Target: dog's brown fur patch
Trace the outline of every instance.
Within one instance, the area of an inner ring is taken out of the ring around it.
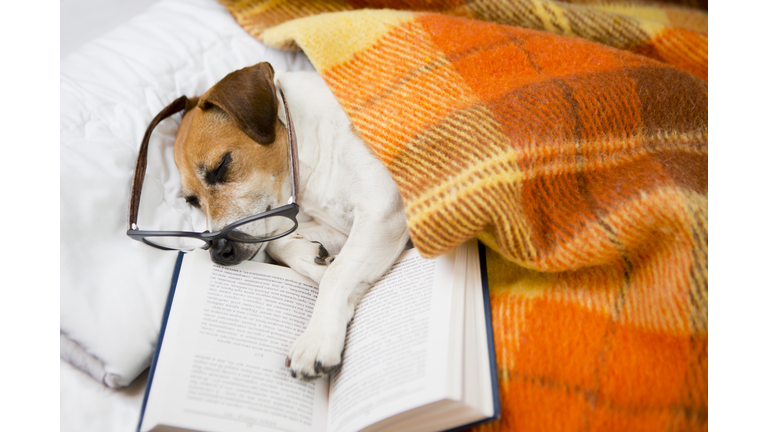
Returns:
[[[182,178],[182,191],[189,201],[199,205],[213,223],[212,229],[217,230],[228,224],[266,209],[256,208],[262,197],[276,197],[283,203],[282,188],[289,165],[287,131],[277,118],[277,97],[273,79],[275,70],[267,63],[264,62],[230,73],[201,96],[188,101],[174,145],[174,158]]]
[[[183,194],[188,197],[197,197],[201,207],[211,220],[229,223],[249,215],[243,215],[235,204],[247,195],[260,192],[265,195],[272,194],[283,201],[282,192],[285,171],[289,169],[287,132],[284,126],[275,118],[275,141],[269,144],[258,144],[244,132],[222,111],[195,107],[185,115],[179,128],[174,146],[174,159],[181,174]],[[211,184],[205,181],[206,170],[215,170],[226,153],[231,154],[232,160],[227,169],[222,182]]]

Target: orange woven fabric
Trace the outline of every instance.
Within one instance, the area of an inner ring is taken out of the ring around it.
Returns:
[[[302,48],[329,86],[359,133],[386,165],[402,193],[413,243],[425,256],[436,256],[475,236],[491,248],[488,257],[494,332],[502,405],[502,420],[477,429],[494,431],[647,430],[707,430],[708,382],[707,254],[708,216],[707,83],[699,75],[635,52],[557,34],[445,14],[387,10],[362,10],[311,15],[326,9],[282,7],[285,2],[273,1],[262,5],[228,5],[241,22],[282,22],[275,27],[261,26],[253,34],[270,46]],[[570,6],[559,2],[529,1],[536,9]],[[272,17],[275,9],[286,14],[279,19]]]
[[[264,30],[293,19],[328,12],[336,12],[367,8],[376,9],[416,10],[488,21],[585,39],[647,56],[676,66],[706,80],[708,69],[708,24],[707,13],[698,7],[706,7],[706,1],[684,0],[663,3],[647,0],[380,0],[308,0],[296,1],[220,0],[245,30],[258,38]]]

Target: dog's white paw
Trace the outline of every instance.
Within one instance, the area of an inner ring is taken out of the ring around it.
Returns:
[[[313,259],[316,264],[321,265],[329,265],[335,260],[335,256],[330,255],[324,246],[320,242],[316,241],[310,241],[317,245],[317,251]]]
[[[319,284],[328,266],[335,260],[335,256],[330,255],[326,249],[320,242],[303,239],[294,241],[292,255],[287,262],[290,267],[299,273],[308,277]]]
[[[331,372],[340,366],[346,334],[346,326],[322,325],[314,325],[310,324],[303,334],[295,341],[286,359],[286,367],[290,368],[291,375],[306,380],[316,379]]]
[[[335,259],[320,242],[309,240],[297,232],[286,237],[269,243],[267,252],[276,260],[287,265],[299,273],[319,283],[328,267]]]

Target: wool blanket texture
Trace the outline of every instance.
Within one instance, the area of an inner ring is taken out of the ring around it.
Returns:
[[[510,0],[506,1],[419,0],[221,1],[245,30],[272,48],[303,50],[337,98],[359,134],[390,171],[401,192],[414,245],[428,258],[439,255],[476,236],[487,246],[493,327],[502,409],[502,420],[476,428],[489,431],[708,430],[708,153],[707,6],[688,2]]]

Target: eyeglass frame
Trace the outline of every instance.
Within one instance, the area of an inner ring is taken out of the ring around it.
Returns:
[[[157,231],[139,230],[137,223],[140,200],[147,165],[148,145],[151,134],[156,126],[165,119],[185,109],[188,98],[184,96],[179,97],[157,114],[150,123],[143,137],[136,163],[132,184],[127,235],[134,240],[140,241],[153,247],[164,250],[186,250],[177,248],[164,247],[146,240],[145,237],[187,237],[205,242],[205,246],[200,248],[207,250],[213,242],[222,238],[232,241],[244,243],[258,243],[271,241],[288,235],[296,230],[298,226],[297,215],[299,211],[299,170],[295,132],[287,101],[279,81],[276,81],[276,87],[282,99],[286,118],[289,146],[289,167],[291,171],[291,195],[286,205],[238,220],[215,232],[167,231]],[[251,240],[233,239],[227,235],[239,226],[261,219],[278,215],[286,217],[294,221],[294,227],[280,234],[261,239]]]

